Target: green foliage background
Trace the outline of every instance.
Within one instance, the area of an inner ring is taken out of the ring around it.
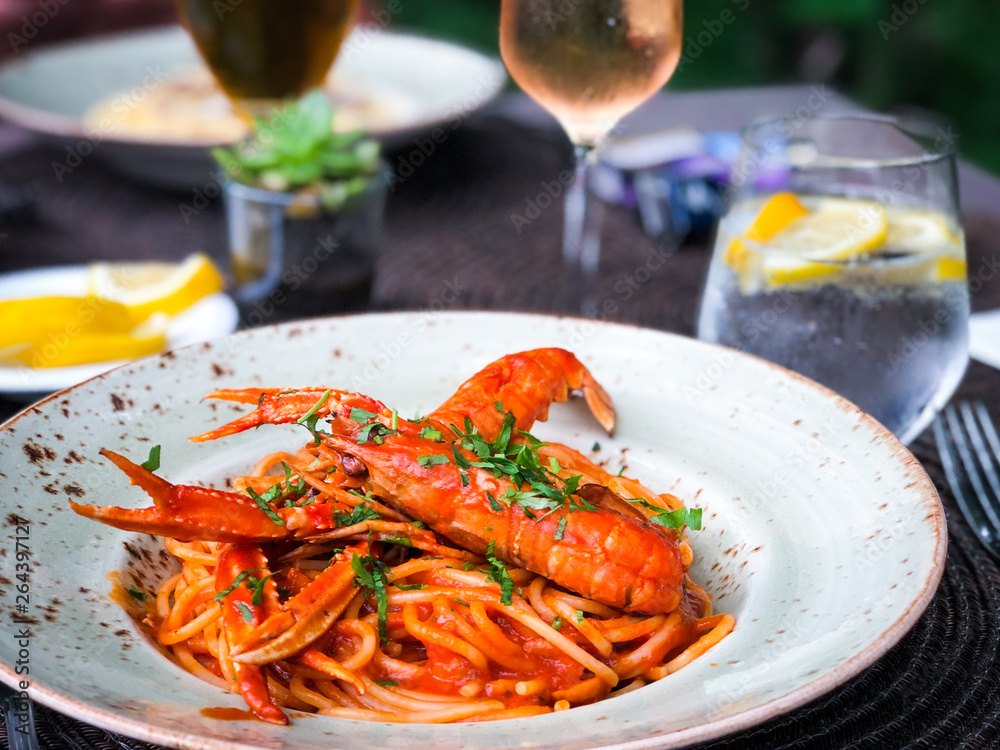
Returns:
[[[736,17],[669,83],[672,89],[712,88],[800,82],[826,82],[871,109],[884,111],[903,106],[920,106],[944,115],[955,123],[961,155],[1000,176],[1000,2],[996,0],[689,0],[685,4],[685,38],[689,44],[706,25],[713,25],[728,8]],[[500,0],[395,0],[403,10],[393,16],[393,26],[416,29],[439,37],[454,39],[496,55]]]

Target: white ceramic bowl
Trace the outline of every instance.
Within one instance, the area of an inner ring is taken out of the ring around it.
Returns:
[[[184,188],[202,187],[213,167],[206,148],[220,143],[214,140],[134,136],[112,125],[104,130],[87,125],[84,117],[93,106],[111,99],[126,111],[142,102],[146,92],[170,76],[204,67],[191,39],[180,26],[126,33],[26,50],[0,67],[0,117],[51,137],[73,153],[99,153],[126,174],[150,182]],[[384,32],[364,18],[344,44],[333,72],[349,81],[352,89],[391,106],[391,115],[363,124],[388,145],[417,148],[414,137],[439,125],[448,134],[470,114],[492,101],[508,80],[502,62],[457,45],[420,36]]]
[[[738,731],[806,703],[859,673],[897,642],[927,606],[941,575],[947,545],[943,513],[934,488],[913,456],[881,426],[833,393],[768,363],[696,341],[655,331],[574,319],[491,313],[348,316],[255,330],[120,368],[39,403],[0,428],[0,472],[4,478],[3,511],[28,521],[30,613],[30,694],[37,700],[85,721],[140,738],[184,748],[405,748],[411,750],[514,748],[554,749],[679,747]],[[641,481],[704,509],[704,530],[691,534],[697,557],[692,573],[715,596],[715,608],[737,616],[735,632],[705,656],[666,679],[612,700],[540,717],[491,723],[442,726],[355,722],[294,714],[290,728],[208,719],[198,713],[203,706],[241,706],[240,699],[200,682],[156,652],[109,597],[108,573],[163,575],[159,543],[147,536],[120,532],[78,517],[67,508],[67,496],[95,504],[147,505],[145,496],[97,454],[102,446],[144,459],[153,443],[162,445],[162,475],[174,481],[220,483],[268,450],[305,443],[306,432],[293,426],[265,428],[204,445],[185,440],[247,409],[200,402],[201,395],[217,387],[323,385],[365,391],[406,413],[425,413],[443,400],[469,375],[502,354],[541,346],[562,346],[576,352],[608,390],[620,411],[620,430],[613,440],[602,434],[580,405],[557,405],[536,434],[587,450],[596,439],[613,467],[622,459]],[[16,683],[14,526],[8,525],[0,613],[0,679]]]

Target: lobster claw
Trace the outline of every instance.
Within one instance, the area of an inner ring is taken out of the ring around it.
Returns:
[[[613,436],[616,420],[616,414],[610,397],[585,366],[570,352],[557,348],[543,348],[504,356],[471,377],[444,403],[428,415],[429,419],[444,426],[461,425],[467,417],[487,441],[492,440],[501,432],[505,410],[511,410],[516,416],[516,429],[528,431],[535,422],[546,420],[551,402],[565,402],[573,393],[582,394],[592,414],[607,433]]]
[[[374,413],[386,411],[385,404],[363,395],[333,389],[315,388],[293,389],[263,388],[247,388],[243,389],[223,389],[214,391],[205,397],[241,403],[257,403],[257,408],[248,414],[218,428],[191,438],[191,442],[202,442],[216,439],[268,424],[283,424],[298,421],[308,414],[315,415],[321,418],[330,416],[339,407],[346,406],[359,408]]]
[[[281,608],[246,635],[230,652],[233,660],[243,664],[265,664],[289,657],[307,647],[326,632],[342,613],[357,592],[353,585],[355,574],[352,564],[353,556],[367,554],[366,546],[351,547],[336,556],[330,566],[286,602]]]
[[[222,619],[226,641],[231,649],[234,642],[239,643],[253,627],[265,616],[279,607],[276,587],[267,570],[265,557],[258,547],[234,546],[226,549],[219,557],[216,570],[215,589],[222,597]],[[288,718],[274,703],[270,696],[263,670],[258,666],[232,662],[232,676],[236,688],[256,716],[266,722],[283,725],[288,724]],[[251,571],[256,571],[261,584],[261,594],[258,601],[246,586],[235,585]]]
[[[159,535],[186,541],[250,542],[284,538],[289,534],[283,522],[277,523],[247,495],[199,487],[173,484],[118,454],[103,448],[100,453],[110,460],[130,478],[131,484],[140,486],[154,501],[152,508],[128,509],[110,506],[83,505],[70,501],[71,507],[78,513],[119,529]]]

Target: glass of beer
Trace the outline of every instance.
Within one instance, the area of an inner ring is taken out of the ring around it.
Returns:
[[[204,60],[224,90],[244,116],[260,115],[287,99],[297,97],[323,83],[352,24],[358,8],[359,0],[295,0],[286,4],[270,0],[176,0],[180,16],[193,38]]]

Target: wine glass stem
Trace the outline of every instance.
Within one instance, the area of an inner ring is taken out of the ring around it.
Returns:
[[[596,162],[596,149],[590,145],[575,145],[575,177],[566,195],[564,221],[563,256],[568,270],[575,274],[579,274],[585,284],[589,289],[597,275],[600,257],[601,206],[599,201],[592,200],[588,193],[588,175],[590,167]]]

